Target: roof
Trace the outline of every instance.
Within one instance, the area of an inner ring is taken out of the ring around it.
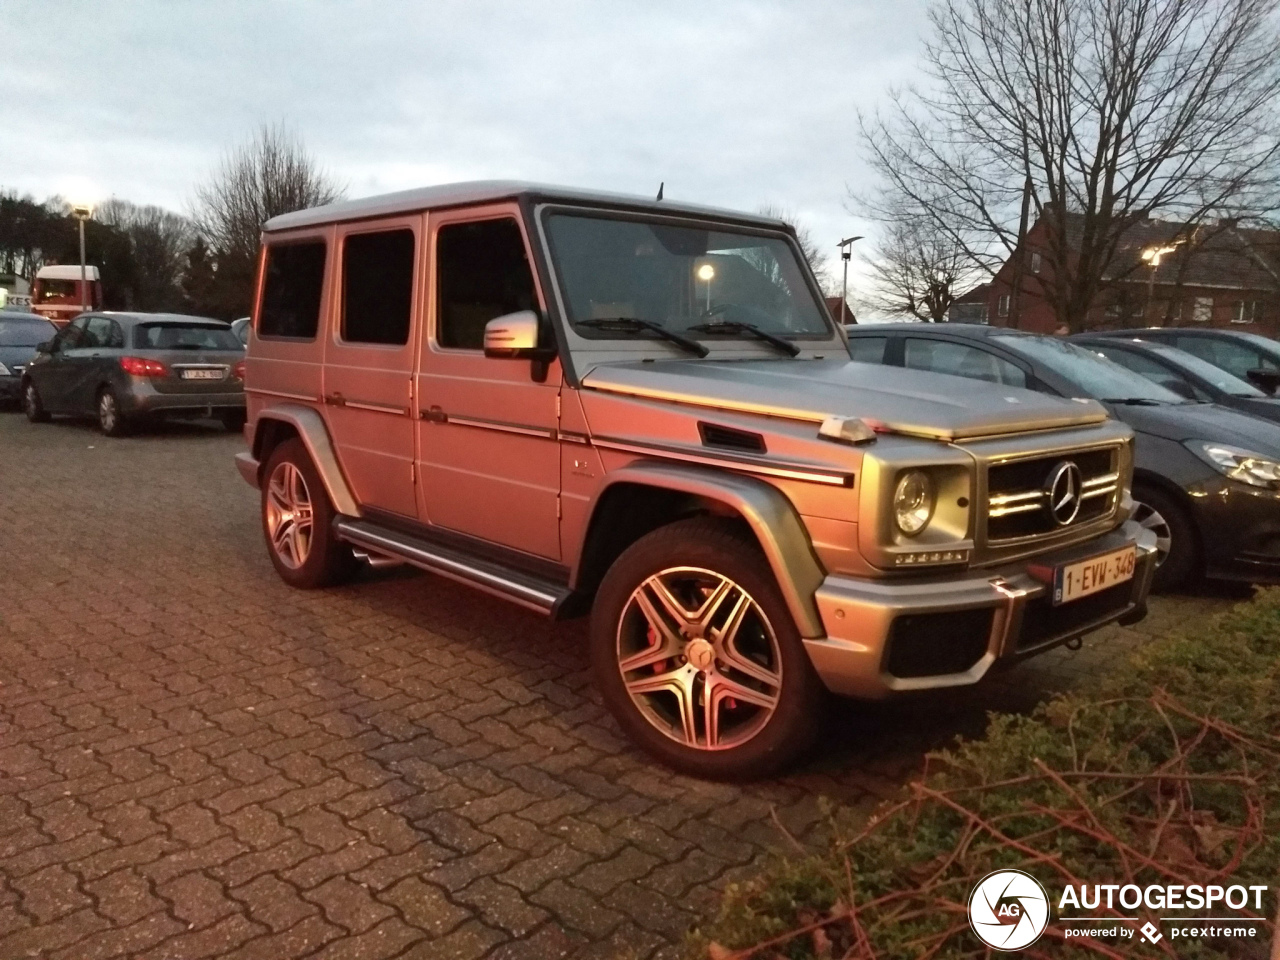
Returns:
[[[1106,280],[1148,283],[1151,267],[1142,258],[1142,252],[1149,248],[1176,245],[1174,252],[1163,255],[1154,279],[1157,284],[1247,290],[1280,291],[1280,231],[1242,227],[1232,220],[1192,225],[1183,222],[1148,218],[1136,220],[1123,231],[1106,274]],[[1066,241],[1071,250],[1079,249],[1084,227],[1084,214],[1071,213],[1066,216]]]
[[[66,265],[55,265],[41,266],[37,271],[36,279],[81,280],[81,268],[80,264]],[[86,278],[90,281],[96,281],[100,279],[98,266],[92,265],[86,265],[84,269]]]
[[[661,213],[679,213],[787,230],[792,229],[779,219],[725,209],[602,191],[593,191],[520,181],[493,180],[455,183],[419,188],[330,204],[273,217],[263,225],[264,231],[270,232],[435,209],[525,198],[540,201],[563,201],[569,203],[617,207]]]

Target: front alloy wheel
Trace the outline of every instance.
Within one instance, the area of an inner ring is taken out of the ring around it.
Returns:
[[[701,517],[674,522],[642,537],[625,550],[605,573],[594,601],[590,637],[593,671],[605,704],[631,739],[665,764],[692,776],[732,780],[765,777],[790,764],[813,744],[823,719],[826,691],[813,666],[772,569],[756,542],[731,520]]]
[[[291,462],[284,460],[277,464],[268,481],[265,518],[270,545],[278,561],[290,570],[297,570],[305,564],[310,554],[313,534],[313,512],[311,495],[302,472]]]
[[[1147,503],[1137,501],[1132,519],[1144,528],[1153,532],[1156,537],[1156,565],[1157,569],[1163,565],[1169,556],[1172,542],[1172,532],[1169,524],[1164,516]]]
[[[618,667],[628,694],[642,716],[660,732],[687,747],[704,750],[724,750],[750,740],[766,724],[778,706],[783,670],[777,638],[764,612],[747,591],[727,577],[710,570],[678,566],[652,575],[634,590],[620,620],[617,641]]]
[[[111,437],[120,437],[126,432],[126,420],[121,412],[118,400],[114,393],[111,389],[105,389],[100,392],[98,399],[98,419],[101,432],[105,435]]]
[[[44,407],[34,382],[28,381],[23,391],[23,407],[28,420],[33,423],[48,421],[49,416]]]

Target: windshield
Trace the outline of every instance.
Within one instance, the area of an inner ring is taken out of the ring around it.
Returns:
[[[1100,400],[1124,401],[1144,401],[1175,404],[1187,402],[1177,394],[1148,380],[1091,350],[1051,337],[997,336],[1002,345],[1045,366],[1070,382],[1082,396]]]
[[[75,298],[78,294],[78,282],[74,280],[38,278],[36,282],[38,289],[38,297],[43,300],[55,298]]]
[[[1150,345],[1148,349],[1207,381],[1227,394],[1240,397],[1260,398],[1267,397],[1265,393],[1246,381],[1188,352],[1173,347]]]
[[[217,327],[206,325],[169,323],[165,324],[143,324],[135,327],[134,342],[135,348],[164,350],[177,349],[204,349],[226,351],[239,351],[244,348],[229,327]]]
[[[698,340],[749,339],[751,334],[733,325],[750,325],[763,332],[788,339],[826,339],[834,336],[790,244],[782,238],[706,228],[556,212],[548,218],[549,237],[571,325],[580,336],[590,339],[618,339],[623,327],[591,326],[592,321],[624,319],[647,321]],[[627,333],[635,337],[635,325]]]
[[[34,347],[40,343],[51,339],[56,332],[56,327],[45,321],[13,321],[0,318],[0,346],[13,347]]]

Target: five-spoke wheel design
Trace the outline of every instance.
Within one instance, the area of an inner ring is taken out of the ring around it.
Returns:
[[[272,549],[281,563],[291,570],[300,569],[306,562],[311,550],[314,529],[312,498],[303,474],[291,461],[284,460],[276,464],[269,478],[266,494],[266,526]]]
[[[1156,537],[1156,564],[1157,568],[1163,565],[1167,559],[1171,550],[1173,534],[1168,520],[1152,506],[1144,502],[1135,502],[1135,509],[1132,519],[1144,528],[1153,532]]]
[[[673,567],[649,576],[632,593],[619,622],[617,638],[618,667],[629,697],[647,721],[664,734],[691,749],[724,750],[751,740],[768,722],[778,705],[782,684],[782,660],[777,637],[762,608],[744,588],[722,574],[695,567]]]

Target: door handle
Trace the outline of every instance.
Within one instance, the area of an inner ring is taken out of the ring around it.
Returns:
[[[345,406],[346,401],[342,394],[336,392],[331,394],[327,394],[323,396],[323,403],[340,407]]]
[[[435,423],[446,423],[448,420],[448,416],[439,405],[435,405],[427,409],[420,412],[421,418]]]

